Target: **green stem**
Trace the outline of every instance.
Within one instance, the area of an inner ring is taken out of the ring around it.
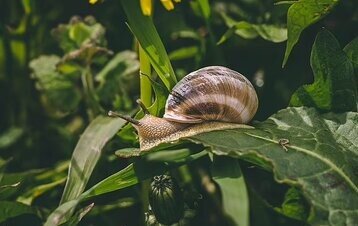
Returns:
[[[139,43],[138,42],[139,47],[139,51],[140,69],[140,98],[143,104],[148,108],[152,103],[152,91],[151,82],[148,76],[151,76],[151,67],[149,59],[146,54],[142,47],[141,47]]]

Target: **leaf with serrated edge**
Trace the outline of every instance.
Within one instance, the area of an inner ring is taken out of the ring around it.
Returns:
[[[354,225],[358,218],[358,177],[356,173],[358,169],[357,141],[358,127],[358,113],[352,112],[337,114],[332,113],[326,114],[320,114],[313,108],[301,107],[297,108],[288,108],[280,111],[263,122],[255,124],[255,129],[238,128],[221,130],[197,134],[191,137],[181,137],[203,145],[210,148],[214,154],[246,159],[245,155],[255,155],[271,163],[276,180],[281,183],[287,183],[301,188],[303,193],[312,206],[314,215],[310,217],[312,224],[319,222],[332,225],[340,225],[344,223],[348,225]],[[281,142],[285,138],[287,142]]]
[[[329,114],[321,115],[313,108],[290,108],[280,111],[264,122],[256,124],[256,129],[247,130],[243,129],[218,131],[197,135],[190,138],[192,141],[200,143],[211,148],[214,153],[239,158],[244,158],[245,154],[253,153],[266,160],[272,164],[274,174],[277,181],[292,184],[300,187],[313,208],[315,214],[311,218],[312,223],[321,222],[332,225],[340,225],[344,223],[352,226],[358,218],[358,178],[356,174],[358,163],[357,150],[356,143],[348,143],[348,138],[354,134],[357,141],[358,127],[351,126],[358,123],[358,114],[352,112],[341,114]],[[288,139],[287,150],[280,144],[280,139]],[[337,136],[341,138],[336,140]]]

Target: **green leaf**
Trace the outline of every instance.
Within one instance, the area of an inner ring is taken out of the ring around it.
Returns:
[[[125,121],[121,119],[117,118],[111,118],[103,116],[99,116],[92,121],[80,138],[73,153],[69,169],[66,185],[61,199],[61,204],[66,202],[77,198],[83,191],[91,175],[93,170],[99,159],[101,155],[101,152],[106,143],[113,137],[120,128],[124,125]]]
[[[4,149],[10,146],[18,141],[19,138],[23,135],[24,131],[22,128],[16,127],[12,127],[10,128],[4,132],[0,134],[0,149]]]
[[[10,160],[3,160],[1,157],[0,159],[0,184],[1,184],[3,176],[4,176],[4,172],[6,167]]]
[[[130,91],[126,89],[126,80],[130,75],[139,71],[139,66],[138,57],[136,53],[131,51],[123,51],[116,54],[95,77],[95,80],[99,82],[99,85],[97,89],[98,96],[100,97],[101,102],[108,106],[111,104],[117,109],[120,106],[115,106],[114,101],[120,99],[121,99],[123,103],[124,96],[128,96],[128,91]]]
[[[81,95],[80,91],[76,88],[70,79],[56,71],[57,64],[60,62],[60,57],[53,55],[47,56],[41,56],[35,59],[30,62],[30,67],[33,71],[33,76],[37,82],[37,87],[43,94],[46,99],[43,100],[45,104],[62,112],[68,112],[72,111],[76,109],[81,99]]]
[[[62,226],[77,226],[78,224],[87,213],[94,207],[94,203],[91,203],[91,204],[77,211],[70,219],[67,223]]]
[[[353,224],[358,217],[358,177],[356,173],[358,169],[358,141],[357,137],[358,131],[358,113],[352,112],[340,114],[329,113],[321,115],[314,108],[289,108],[280,111],[265,121],[255,125],[257,129],[240,129],[216,131],[200,134],[189,138],[196,143],[200,143],[208,147],[216,154],[229,156],[235,158],[243,158],[247,155],[255,155],[271,163],[273,172],[277,181],[281,183],[286,183],[301,187],[304,195],[312,206],[314,215],[310,216],[311,223],[318,222],[331,225]],[[282,142],[285,138],[289,142]]]
[[[37,212],[33,207],[25,205],[21,203],[16,202],[4,201],[0,201],[0,223],[5,221],[10,218],[25,214],[37,214]]]
[[[74,218],[73,214],[74,210],[79,203],[84,200],[91,197],[118,190],[138,183],[138,180],[135,174],[133,163],[124,169],[114,174],[103,180],[79,196],[77,196],[75,200],[68,201],[60,205],[57,209],[53,211],[47,219],[45,226],[56,226],[69,220]]]
[[[185,47],[177,49],[169,53],[169,56],[170,60],[181,60],[190,58],[194,58],[199,52],[199,48],[196,46],[187,46],[189,47]]]
[[[291,188],[286,192],[284,201],[281,207],[282,208],[275,208],[275,210],[284,215],[300,221],[307,221],[308,214],[307,209],[306,203],[301,193],[298,189],[294,188]]]
[[[312,48],[311,59],[311,65],[315,78],[314,83],[310,85],[305,85],[299,88],[292,96],[290,102],[290,106],[307,106],[316,108],[323,111],[331,111],[340,112],[357,110],[357,88],[354,79],[354,73],[352,63],[340,47],[338,42],[330,32],[324,30],[319,33]]]
[[[45,223],[44,226],[56,226],[61,224],[64,223],[71,218],[75,208],[79,203],[80,201],[79,199],[75,199],[64,203],[60,205],[57,209],[50,214]]]
[[[132,164],[128,165],[127,167],[101,181],[73,200],[66,202],[62,204],[54,211],[51,214],[47,219],[45,226],[56,226],[67,221],[71,218],[75,208],[81,201],[84,201],[99,195],[123,189],[136,184],[140,181],[145,180],[151,178],[156,175],[165,173],[169,169],[167,164],[160,162],[153,162],[145,160],[139,160]],[[178,166],[205,156],[200,151],[199,153],[189,156],[185,162],[178,161],[173,164],[173,168]]]
[[[220,156],[214,156],[212,167],[212,172],[213,180],[218,183],[220,187],[222,195],[223,205],[224,210],[227,215],[235,222],[235,225],[244,226],[249,226],[249,200],[244,177],[243,177],[238,160],[226,157]]]
[[[244,21],[236,21],[224,13],[220,13],[224,21],[229,28],[219,40],[218,44],[222,43],[232,36],[233,33],[245,39],[253,39],[259,36],[264,39],[270,41],[277,43],[287,40],[287,29],[283,27],[277,25],[271,24],[254,24]]]
[[[99,195],[118,190],[137,184],[139,182],[134,169],[133,164],[131,164],[122,170],[110,176],[98,183],[81,195],[80,199],[87,199],[91,197]]]
[[[292,4],[289,9],[287,15],[287,21],[288,37],[286,49],[284,58],[282,66],[285,65],[292,50],[294,46],[298,41],[302,31],[306,28],[312,24],[316,23],[318,21],[330,12],[339,1],[340,0],[300,0]]]
[[[59,43],[61,48],[67,53],[75,50],[87,45],[106,46],[105,34],[105,30],[103,26],[97,22],[93,17],[89,16],[83,19],[77,17],[73,17],[68,24],[61,24],[56,28],[52,30],[52,34]]]
[[[191,1],[190,3],[192,8],[194,12],[195,13],[200,16],[206,20],[209,20],[211,14],[211,10],[210,5],[208,0],[197,0],[195,1]]]
[[[140,6],[139,1],[125,0],[121,0],[122,5],[125,12],[127,16],[130,28],[144,50],[150,60],[151,64],[168,90],[171,90],[177,82],[175,75],[168,56],[161,40],[151,18],[142,14]]]
[[[66,180],[66,178],[64,178],[50,183],[44,184],[39,185],[34,187],[30,190],[17,198],[17,201],[27,205],[31,205],[34,200],[45,193],[46,192],[51,190],[60,185],[63,185]]]
[[[356,85],[358,88],[358,37],[354,38],[349,44],[344,47],[344,51],[345,51],[349,59],[351,60],[352,64],[353,64],[355,77]]]

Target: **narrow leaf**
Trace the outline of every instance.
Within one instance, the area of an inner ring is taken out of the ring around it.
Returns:
[[[297,43],[302,31],[310,25],[315,23],[330,12],[339,1],[340,0],[300,0],[292,4],[289,9],[287,15],[287,19],[288,37],[285,54],[282,66],[285,65],[292,50],[295,44]]]
[[[169,91],[170,91],[177,82],[175,75],[168,56],[163,44],[155,27],[151,18],[142,14],[139,1],[127,0],[121,0],[122,5],[125,12],[127,16],[130,28],[133,33],[148,56],[153,67]]]
[[[83,191],[90,177],[95,166],[101,155],[101,152],[106,143],[112,138],[125,123],[125,121],[121,119],[117,118],[111,118],[103,116],[99,116],[94,120],[93,120],[82,135],[73,153],[70,165],[66,184],[61,201],[62,204],[70,200],[76,199]]]

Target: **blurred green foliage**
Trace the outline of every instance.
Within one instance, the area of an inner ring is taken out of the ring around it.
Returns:
[[[54,225],[67,220],[66,225],[144,225],[145,218],[153,220],[145,193],[149,177],[169,171],[181,186],[186,205],[182,225],[248,225],[249,220],[252,225],[307,225],[313,219],[322,221],[312,223],[319,225],[327,218],[325,211],[315,212],[310,206],[307,194],[293,185],[275,183],[270,163],[247,153],[245,160],[226,160],[227,164],[207,154],[202,145],[185,142],[178,147],[164,146],[166,150],[139,158],[120,159],[114,156],[114,152],[127,157],[137,154],[137,138],[131,125],[125,126],[115,139],[110,139],[124,122],[102,117],[110,109],[132,114],[138,111],[134,100],[143,95],[143,84],[139,78],[139,43],[153,68],[152,73],[146,74],[154,91],[152,105],[147,106],[152,114],[161,116],[168,91],[187,73],[207,65],[224,65],[245,75],[254,85],[259,97],[260,105],[254,120],[262,121],[288,105],[314,107],[322,112],[357,111],[358,7],[355,1],[315,0],[286,1],[238,0],[207,1],[203,0],[181,1],[169,12],[155,0],[153,15],[149,17],[141,14],[139,0],[108,0],[92,5],[85,1],[37,1],[33,0],[11,1],[0,1],[0,225]],[[337,147],[346,147],[349,152],[357,151],[344,140],[357,140],[356,135],[332,129],[343,125],[349,132],[355,125],[354,117],[341,121],[342,115],[328,115],[329,127],[337,140]],[[223,210],[240,205],[238,198],[243,202],[238,215],[231,219],[233,212]],[[69,165],[68,184],[62,196]],[[139,111],[135,117],[141,117],[143,112]],[[354,157],[347,165],[354,165]],[[331,218],[333,224],[341,221]],[[79,139],[76,151],[72,154]],[[308,113],[303,109],[301,115]]]

